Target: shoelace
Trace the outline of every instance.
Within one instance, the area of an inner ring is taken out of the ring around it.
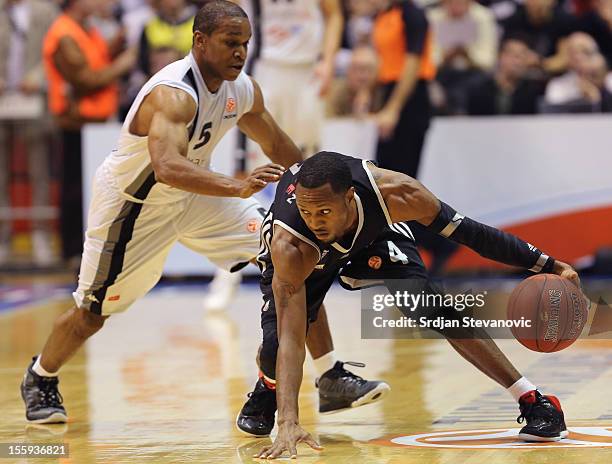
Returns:
[[[528,420],[530,416],[534,413],[536,408],[540,408],[539,409],[543,416],[550,417],[552,416],[551,412],[547,408],[542,405],[540,401],[537,401],[533,403],[528,403],[524,408],[524,409],[521,413],[517,418],[517,423],[522,424],[526,420]]]
[[[264,406],[268,406],[266,402],[268,391],[263,389],[257,389],[253,391],[246,394],[250,401],[252,409],[263,409]]]
[[[45,379],[39,386],[39,392],[40,402],[43,407],[55,407],[60,406],[63,402],[63,398],[57,388],[58,381],[57,377],[52,379]]]
[[[530,403],[523,409],[525,410],[521,410],[521,414],[516,418],[517,423],[522,424],[527,418],[531,413],[533,406],[537,403]]]
[[[344,365],[351,365],[349,366],[364,368],[366,365],[363,363],[358,362],[346,361],[347,362],[342,362],[342,366],[343,376],[348,378],[352,381],[359,382],[359,383],[366,382],[363,378],[357,375],[352,372],[345,369],[344,370]]]

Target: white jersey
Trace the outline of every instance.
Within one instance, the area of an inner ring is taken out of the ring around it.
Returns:
[[[153,76],[141,89],[130,109],[122,128],[117,147],[105,160],[103,167],[108,181],[118,188],[122,195],[131,201],[152,204],[162,204],[181,200],[190,193],[156,182],[148,149],[148,137],[135,136],[129,132],[130,125],[144,98],[158,85],[164,85],[184,90],[194,99],[197,105],[197,112],[189,126],[189,139],[187,159],[197,165],[209,169],[212,154],[215,147],[229,129],[237,125],[238,120],[252,108],[254,99],[254,88],[249,76],[242,72],[235,81],[224,81],[216,93],[212,93],[208,90],[193,56],[190,54],[181,60],[171,63]]]
[[[260,54],[262,59],[281,64],[300,64],[315,63],[321,51],[324,32],[324,22],[320,4],[320,0],[252,0],[260,3],[260,29],[261,33]]]

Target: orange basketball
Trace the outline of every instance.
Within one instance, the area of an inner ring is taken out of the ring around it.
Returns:
[[[563,350],[572,344],[579,336],[587,319],[587,307],[585,298],[580,290],[570,280],[551,274],[540,274],[528,278],[518,284],[511,294],[508,304],[507,311],[508,319],[517,321],[524,317],[526,321],[531,321],[530,327],[512,327],[511,330],[515,338],[524,346],[534,351],[548,353]]]

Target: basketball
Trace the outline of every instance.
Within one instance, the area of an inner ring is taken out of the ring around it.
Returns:
[[[559,351],[569,347],[579,336],[587,319],[587,312],[586,301],[580,289],[569,280],[553,274],[539,274],[526,279],[516,286],[511,295],[508,303],[507,312],[508,319],[517,321],[524,317],[526,321],[531,321],[530,327],[522,326],[512,327],[511,330],[515,338],[524,346],[534,351],[548,353]]]

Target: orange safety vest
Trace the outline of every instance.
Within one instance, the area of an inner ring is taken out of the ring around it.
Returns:
[[[401,7],[395,7],[380,14],[375,20],[373,32],[373,42],[380,59],[379,73],[378,80],[383,83],[388,83],[397,81],[400,79],[404,66],[406,51],[404,24]],[[436,71],[432,55],[432,42],[431,31],[428,30],[420,63],[419,74],[419,78],[425,80],[430,80],[434,79]]]
[[[58,17],[47,33],[43,43],[43,55],[48,81],[48,98],[50,111],[55,115],[62,115],[68,111],[70,103],[71,86],[62,76],[55,65],[54,57],[62,37],[70,36],[79,46],[86,59],[88,66],[94,70],[102,69],[110,65],[111,61],[108,45],[103,38],[95,29],[85,30],[68,15],[64,14]],[[116,113],[118,106],[118,86],[113,83],[101,89],[77,98],[78,114],[85,119],[104,120]]]

